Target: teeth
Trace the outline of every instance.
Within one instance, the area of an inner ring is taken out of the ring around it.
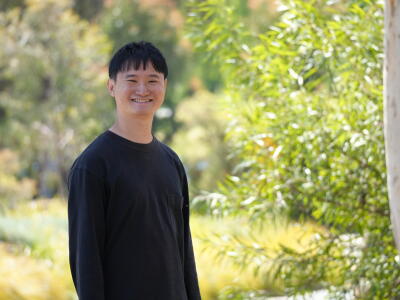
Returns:
[[[149,102],[152,100],[150,99],[133,99],[131,100],[138,103],[142,103]]]

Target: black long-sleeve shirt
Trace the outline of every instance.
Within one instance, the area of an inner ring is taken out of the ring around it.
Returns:
[[[69,189],[68,206],[70,264],[73,280],[80,300],[194,300],[201,299],[198,284],[189,223],[189,205],[187,181],[183,166],[177,155],[167,146],[154,138],[150,144],[135,143],[107,130],[94,140],[75,161],[70,170],[68,184]]]

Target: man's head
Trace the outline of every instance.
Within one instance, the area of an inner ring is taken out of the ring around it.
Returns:
[[[147,66],[149,61],[156,71],[163,74],[165,79],[167,79],[168,73],[168,69],[167,64],[164,57],[160,51],[152,44],[149,42],[142,41],[136,42],[129,43],[125,45],[116,52],[112,58],[109,65],[109,78],[115,80],[117,79],[117,73],[125,71],[132,69],[138,70],[141,65]]]
[[[110,62],[109,71],[108,89],[111,96],[115,98],[117,109],[117,114],[121,115],[152,118],[157,109],[161,106],[164,100],[167,83],[168,70],[166,62],[160,51],[150,43],[142,41],[138,43],[130,43],[124,46],[115,53]]]

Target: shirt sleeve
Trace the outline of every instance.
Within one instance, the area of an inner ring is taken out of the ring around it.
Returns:
[[[105,300],[104,289],[103,262],[104,255],[105,235],[105,189],[104,182],[93,174],[84,169],[74,168],[70,173],[68,185],[69,189],[68,202],[68,220],[69,242],[69,256],[71,272],[73,280],[78,296],[80,300]]]
[[[184,261],[184,269],[185,283],[188,300],[201,300],[200,292],[199,288],[196,268],[193,248],[189,223],[189,198],[187,178],[184,170],[182,165],[183,181],[182,190],[184,201],[183,213],[184,221],[184,246],[185,250]]]

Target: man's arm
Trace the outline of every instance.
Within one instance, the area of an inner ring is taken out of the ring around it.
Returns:
[[[103,265],[105,238],[105,189],[104,182],[91,173],[84,169],[74,168],[71,172],[69,180],[68,213],[70,267],[74,284],[80,300],[101,300],[105,299],[104,290]]]
[[[184,245],[185,249],[184,262],[184,269],[185,283],[188,300],[201,300],[200,292],[199,290],[197,274],[194,255],[193,249],[190,229],[189,222],[189,197],[187,180],[185,172],[182,165],[183,179],[182,185],[183,192],[182,190],[184,201],[183,213],[184,221]]]

